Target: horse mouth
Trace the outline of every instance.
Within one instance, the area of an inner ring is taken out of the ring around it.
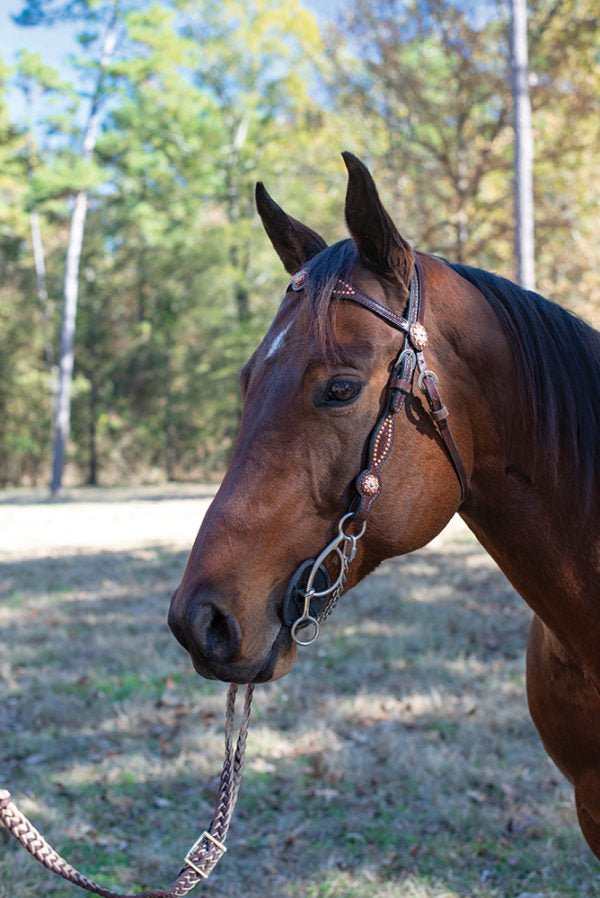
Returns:
[[[244,660],[221,663],[210,660],[188,648],[184,645],[189,654],[196,672],[204,678],[242,685],[249,683],[256,684],[270,682],[285,676],[293,667],[297,657],[297,646],[291,637],[289,628],[283,624],[279,630],[266,657],[255,660]]]

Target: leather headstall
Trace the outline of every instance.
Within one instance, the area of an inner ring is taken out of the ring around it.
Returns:
[[[353,522],[363,524],[369,514],[373,502],[380,495],[382,488],[381,468],[391,452],[394,440],[396,416],[403,408],[407,396],[412,392],[415,374],[418,370],[417,384],[427,399],[431,416],[437,425],[442,440],[459,480],[462,505],[468,493],[468,480],[465,467],[448,423],[448,411],[439,394],[437,374],[427,367],[424,352],[428,344],[428,335],[423,323],[426,301],[426,293],[424,273],[419,257],[415,254],[406,317],[401,316],[348,281],[339,277],[332,295],[360,305],[376,315],[392,327],[405,333],[402,348],[392,366],[387,386],[384,408],[369,438],[367,467],[360,473],[355,482],[359,502],[352,506]],[[309,273],[304,267],[293,276],[289,286],[295,291],[304,290]]]

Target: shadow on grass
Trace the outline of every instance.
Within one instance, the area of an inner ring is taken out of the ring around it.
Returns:
[[[576,831],[569,790],[543,754],[525,708],[523,655],[530,615],[523,603],[477,547],[470,543],[449,553],[430,550],[386,564],[343,599],[316,646],[304,650],[291,676],[257,690],[245,778],[227,855],[202,893],[211,896],[244,892],[245,896],[423,896],[591,896],[599,893],[598,866]],[[90,875],[128,888],[169,883],[189,846],[210,820],[221,759],[225,686],[199,680],[165,626],[169,598],[183,571],[187,554],[151,547],[135,552],[86,554],[3,565],[0,626],[0,778],[39,826]],[[0,849],[0,897],[19,895],[24,876],[36,895],[65,896],[73,892],[10,846]]]
[[[195,484],[182,484],[161,485],[154,488],[146,486],[142,489],[130,487],[78,487],[66,490],[53,497],[46,488],[23,488],[5,489],[0,492],[0,506],[57,505],[74,504],[83,502],[104,504],[108,502],[131,503],[159,503],[167,501],[213,500],[218,485],[208,484],[203,488]]]

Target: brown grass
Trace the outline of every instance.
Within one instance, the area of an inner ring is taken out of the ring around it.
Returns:
[[[199,895],[292,898],[555,898],[595,896],[600,892],[600,869],[578,832],[569,787],[545,756],[528,715],[524,693],[524,650],[530,612],[460,523],[419,554],[389,562],[343,599],[315,646],[303,650],[295,670],[284,680],[257,689],[249,740],[247,770],[225,857]],[[124,890],[168,884],[176,873],[187,849],[210,820],[221,762],[225,686],[200,680],[169,633],[165,621],[169,597],[181,573],[210,490],[190,487],[176,491],[83,491],[54,506],[37,494],[14,492],[0,497],[0,515],[7,538],[3,544],[0,616],[0,781],[52,842],[88,874]],[[17,844],[0,840],[0,898],[69,898],[76,891],[38,866]]]

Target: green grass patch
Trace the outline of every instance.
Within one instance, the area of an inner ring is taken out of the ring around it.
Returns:
[[[301,651],[295,670],[283,680],[257,688],[248,744],[248,763],[225,857],[213,874],[206,894],[293,898],[512,898],[525,894],[554,898],[596,898],[600,893],[600,866],[584,843],[576,823],[570,787],[546,758],[528,714],[524,691],[524,655],[530,613],[469,534],[460,532],[443,546],[384,564],[356,590],[343,598],[316,645]],[[7,563],[0,638],[0,779],[39,828],[90,876],[123,890],[165,886],[174,878],[190,845],[210,822],[222,763],[225,685],[199,679],[165,625],[169,597],[186,563],[187,549],[111,550],[109,532],[103,551]],[[0,898],[68,898],[74,891],[34,864],[19,847],[9,842],[0,849]],[[161,515],[148,501],[139,513]]]

